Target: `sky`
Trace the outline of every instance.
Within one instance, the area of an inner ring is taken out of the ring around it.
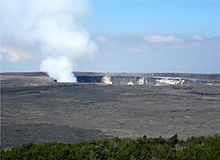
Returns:
[[[70,56],[70,62],[74,64],[74,70],[81,71],[120,72],[182,72],[205,73],[220,73],[220,0],[184,0],[186,1],[162,0],[151,1],[149,0],[109,0],[105,1],[97,0],[92,0],[81,4],[80,9],[70,10],[64,14],[60,14],[56,19],[60,18],[62,19],[69,18],[68,14],[74,14],[74,22],[67,25],[59,24],[63,27],[68,27],[74,30],[71,26],[77,24],[76,29],[81,32],[83,29],[83,35],[90,44],[96,44],[93,48],[86,46],[88,52],[93,52],[89,54],[82,53],[83,56]],[[2,0],[1,3],[4,11],[0,11],[2,19],[0,23],[1,41],[0,51],[1,55],[1,72],[22,71],[39,71],[41,62],[46,57],[42,50],[42,46],[51,47],[51,45],[44,45],[45,41],[37,39],[29,38],[23,39],[24,32],[28,32],[31,28],[26,29],[28,25],[23,24],[33,24],[25,19],[26,16],[17,16],[15,20],[12,15],[7,17],[6,13],[20,15],[26,15],[25,11],[29,7],[24,0],[20,3],[21,10],[12,8],[6,3],[13,4],[14,0]],[[59,44],[53,49],[45,52],[60,52],[65,55],[68,50]],[[32,37],[36,33],[41,33],[41,30],[34,28],[32,34],[24,34],[28,37]],[[52,33],[56,34],[59,30],[59,27]],[[41,38],[50,38],[52,36],[42,36]],[[66,3],[61,11],[65,12]],[[73,48],[73,52],[77,52],[76,48]],[[82,15],[81,10],[86,10]],[[13,30],[8,29],[13,25]],[[58,38],[63,34],[57,34]],[[22,25],[17,26],[21,21]],[[50,56],[55,54],[47,53]],[[36,4],[35,8],[40,7]],[[78,34],[69,34],[75,36]],[[75,5],[74,1],[71,5]],[[18,21],[15,25],[14,21]],[[57,3],[55,0],[53,4]]]

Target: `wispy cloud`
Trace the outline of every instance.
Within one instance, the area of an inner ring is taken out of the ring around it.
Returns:
[[[149,42],[156,43],[160,43],[175,42],[179,42],[180,40],[180,39],[174,36],[170,35],[162,35],[156,34],[158,35],[150,35],[144,36],[144,40]]]
[[[140,53],[144,51],[145,50],[141,47],[132,47],[134,48],[129,48],[130,51],[134,53]]]
[[[196,40],[200,41],[205,40],[205,37],[201,35],[195,35],[191,38],[194,40]]]
[[[99,70],[113,72],[113,71],[142,72],[156,72],[154,71],[163,72],[219,72],[219,61],[220,37],[218,36],[213,37],[205,35],[193,36],[198,34],[191,35],[175,34],[169,34],[166,33],[154,35],[156,34],[142,35],[128,35],[114,36],[104,35],[109,40],[104,43],[98,43],[99,49],[94,57],[94,59],[89,62],[84,62],[86,67],[90,62],[91,70]],[[205,40],[200,40],[203,38]]]
[[[95,39],[97,42],[106,42],[107,41],[107,37],[102,35],[98,36],[96,36]]]
[[[6,58],[8,60],[12,62],[15,62],[22,61],[30,59],[34,57],[33,55],[25,52],[21,50],[15,49],[10,49],[2,47],[0,47],[0,54],[2,58]]]

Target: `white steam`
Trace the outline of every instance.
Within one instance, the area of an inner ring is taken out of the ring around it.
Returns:
[[[59,82],[75,82],[76,80],[76,79],[72,73],[72,68],[71,64],[68,59],[64,56],[60,56],[55,58],[49,57],[42,62],[41,65],[41,70],[42,70],[48,73],[50,77],[52,77],[58,81]]]
[[[79,19],[89,14],[89,5],[88,1],[72,0],[13,0],[9,1],[3,0],[3,11],[1,11],[1,15],[3,18],[1,32],[6,34],[8,39],[4,45],[5,48],[23,49],[19,46],[28,46],[29,48],[38,46],[43,60],[40,66],[41,71],[47,72],[48,75],[60,82],[73,82],[76,80],[72,73],[74,65],[76,66],[77,59],[84,57],[90,57],[97,49],[95,42],[91,40],[89,33],[80,26]],[[8,44],[13,40],[13,46]]]

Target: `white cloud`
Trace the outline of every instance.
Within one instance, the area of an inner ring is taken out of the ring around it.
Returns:
[[[200,35],[195,35],[191,38],[194,40],[196,40],[200,41],[205,40],[205,37],[204,37]]]
[[[20,61],[27,60],[34,57],[34,56],[23,51],[16,49],[11,49],[0,47],[0,51],[1,59],[5,58],[12,62],[16,62]]]
[[[166,43],[167,42],[179,42],[180,40],[180,39],[174,36],[168,35],[147,35],[149,36],[144,36],[144,40],[146,41],[155,43],[162,42]]]
[[[98,36],[95,38],[97,42],[106,42],[107,41],[107,37],[103,36]]]

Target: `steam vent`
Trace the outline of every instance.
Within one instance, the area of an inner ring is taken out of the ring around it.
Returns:
[[[202,74],[182,73],[105,73],[85,72],[76,72],[74,73],[79,83],[95,83],[109,85],[151,85],[155,86],[174,85],[196,85],[203,84],[210,85],[219,84],[220,86],[220,74]]]

